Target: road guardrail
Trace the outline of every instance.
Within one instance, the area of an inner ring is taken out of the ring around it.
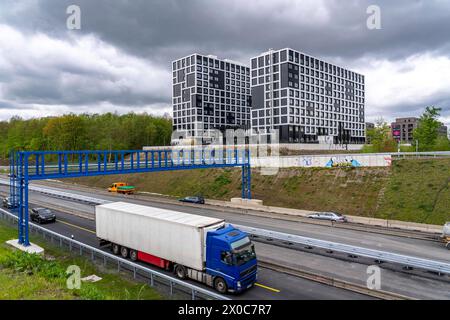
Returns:
[[[316,247],[357,256],[367,257],[379,261],[383,261],[400,264],[406,267],[410,267],[422,269],[435,272],[439,274],[450,274],[450,264],[444,262],[426,259],[366,248],[306,237],[269,230],[234,224],[234,226],[252,235],[274,239],[286,242],[291,242],[307,246]],[[69,193],[41,187],[33,186],[32,190],[54,196],[79,201],[88,201],[93,204],[103,204],[111,201]],[[9,181],[0,179],[0,183],[7,182],[9,185]]]
[[[230,298],[191,284],[187,283],[183,281],[125,259],[102,250],[44,228],[33,223],[29,223],[31,232],[40,233],[44,239],[48,239],[53,243],[59,244],[60,247],[68,247],[70,251],[78,250],[80,255],[89,255],[92,261],[102,259],[105,266],[108,261],[114,261],[117,265],[118,272],[123,271],[128,271],[133,273],[133,278],[141,277],[147,279],[150,286],[154,287],[156,282],[164,284],[168,286],[170,295],[174,295],[174,290],[177,290],[184,294],[189,294],[192,300],[203,299],[226,300],[231,300]],[[4,219],[8,219],[12,221],[17,221],[17,216],[5,210],[0,209],[0,216]]]
[[[233,224],[234,226],[254,236],[269,239],[276,239],[288,243],[293,243],[300,244],[311,247],[316,247],[328,250],[345,253],[351,255],[364,257],[373,259],[377,261],[382,261],[400,264],[406,267],[410,267],[433,271],[439,274],[450,274],[450,264],[444,262],[420,258],[366,248],[327,241],[290,234],[240,225]]]

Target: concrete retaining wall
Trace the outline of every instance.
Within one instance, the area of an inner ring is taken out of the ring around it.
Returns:
[[[392,162],[392,157],[389,155],[301,155],[297,156],[267,157],[251,158],[252,167],[284,168],[293,167],[330,167],[328,168],[337,167],[383,167],[390,166]]]

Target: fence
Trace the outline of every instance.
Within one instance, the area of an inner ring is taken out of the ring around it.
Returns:
[[[153,270],[141,265],[114,255],[81,242],[62,235],[34,224],[30,222],[30,232],[40,236],[45,240],[49,241],[53,244],[70,251],[75,252],[82,256],[90,258],[92,262],[101,263],[106,267],[114,265],[117,269],[117,272],[127,272],[133,275],[134,279],[147,282],[152,287],[157,287],[162,290],[164,289],[165,293],[176,299],[187,299],[188,297],[193,300],[230,300],[230,298],[220,295],[216,293],[169,276],[161,272]],[[0,209],[0,217],[4,220],[17,225],[17,216],[5,210]]]

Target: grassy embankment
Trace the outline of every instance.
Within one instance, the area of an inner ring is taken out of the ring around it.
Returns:
[[[351,215],[385,218],[441,225],[450,219],[450,159],[431,159],[429,160],[396,160],[391,168],[364,168],[336,169],[318,168],[310,169],[300,168],[280,169],[277,175],[269,176],[260,175],[258,170],[253,170],[252,179],[253,198],[264,200],[264,204],[269,205],[314,210],[335,210]],[[240,196],[241,169],[225,169],[223,170],[200,170],[138,174],[130,175],[93,177],[71,180],[77,183],[104,188],[114,181],[125,181],[136,186],[138,190],[159,193],[178,197],[202,193],[206,198],[226,200]]]
[[[4,242],[17,237],[17,230],[0,220],[0,299],[6,299],[10,300],[23,299],[29,300],[40,299],[70,300],[74,299],[93,300],[140,299],[151,300],[163,298],[155,290],[142,283],[133,282],[124,275],[119,275],[102,267],[93,264],[87,259],[80,257],[75,257],[60,249],[52,246],[36,238],[31,238],[33,242],[45,247],[45,256],[27,254],[14,249]],[[76,265],[81,268],[81,277],[95,274],[103,279],[94,283],[81,282],[81,289],[68,290],[66,283],[67,278],[66,271],[69,265]]]

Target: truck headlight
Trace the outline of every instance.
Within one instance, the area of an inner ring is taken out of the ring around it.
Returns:
[[[241,287],[241,283],[239,280],[237,283],[237,287],[240,288]]]

